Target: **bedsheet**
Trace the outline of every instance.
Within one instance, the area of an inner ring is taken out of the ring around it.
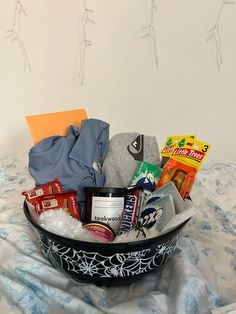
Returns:
[[[55,269],[51,265],[42,255],[34,232],[24,216],[22,208],[23,200],[21,192],[32,187],[34,183],[27,173],[27,160],[1,158],[0,159],[0,313],[89,313],[182,313],[210,313],[214,309],[236,302],[236,164],[220,163],[204,167],[199,172],[191,195],[193,200],[194,207],[197,213],[185,227],[174,256],[157,271],[130,285],[119,287],[98,287],[94,285],[81,283],[76,285]]]

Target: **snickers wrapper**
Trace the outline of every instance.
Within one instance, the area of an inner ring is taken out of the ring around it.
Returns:
[[[131,230],[134,224],[136,224],[136,223],[141,211],[142,200],[143,188],[141,187],[131,186],[126,188],[127,192],[125,199],[124,209],[121,223],[120,228],[119,234],[123,234],[126,233]]]
[[[132,227],[135,222],[136,218],[136,213],[138,205],[138,196],[136,195],[127,195],[126,198],[125,203],[122,220],[121,222],[119,234],[127,233]]]

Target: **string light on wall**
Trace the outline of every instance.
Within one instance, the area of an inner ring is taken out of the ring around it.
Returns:
[[[214,25],[209,29],[209,34],[206,40],[207,42],[212,41],[215,43],[216,51],[216,57],[217,67],[220,72],[221,68],[221,67],[223,64],[222,48],[221,43],[222,42],[220,34],[219,26],[222,13],[226,5],[235,3],[233,1],[223,0],[218,11]]]
[[[10,38],[13,43],[16,43],[21,54],[24,64],[24,69],[27,71],[31,72],[31,66],[29,58],[27,53],[25,44],[21,36],[21,32],[22,16],[27,18],[27,14],[21,1],[16,1],[14,11],[14,18],[12,26],[9,30],[6,31],[7,34],[3,37],[6,38]]]
[[[156,0],[151,0],[150,5],[150,11],[149,20],[148,24],[144,27],[143,26],[143,31],[144,33],[142,37],[143,39],[146,38],[150,38],[152,41],[153,48],[154,62],[154,63],[157,70],[159,63],[158,59],[157,46],[157,42],[156,31],[154,25],[154,20],[155,12],[157,9],[157,7]]]
[[[90,14],[94,11],[87,7],[87,3],[86,0],[83,0],[82,3],[81,27],[81,34],[80,47],[79,52],[76,57],[76,77],[80,79],[80,83],[82,86],[84,82],[85,62],[86,52],[87,48],[93,44],[93,42],[92,41],[88,39],[87,30],[87,25],[90,24],[95,24],[95,22],[90,16]]]

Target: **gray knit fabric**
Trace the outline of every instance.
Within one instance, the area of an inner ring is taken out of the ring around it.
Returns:
[[[148,136],[142,135],[138,133],[120,133],[113,136],[110,141],[109,144],[108,152],[104,161],[102,169],[102,173],[106,176],[105,182],[105,186],[116,187],[125,187],[129,185],[135,171],[140,161],[144,161],[155,165],[160,166],[160,158],[158,146],[155,136]]]

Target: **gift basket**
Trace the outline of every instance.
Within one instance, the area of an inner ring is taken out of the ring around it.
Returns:
[[[197,141],[195,135],[169,137],[161,153],[162,161],[155,137],[134,133],[122,133],[115,135],[109,140],[107,123],[94,119],[85,119],[80,127],[70,126],[65,136],[50,136],[35,144],[29,152],[29,171],[36,183],[36,187],[22,193],[25,197],[23,209],[26,217],[38,236],[41,249],[44,255],[56,269],[60,270],[74,282],[86,282],[101,285],[117,285],[128,284],[157,269],[173,255],[183,228],[194,213],[189,195],[197,172],[210,146],[205,143]]]
[[[165,263],[174,253],[178,239],[181,234],[182,229],[188,220],[183,223],[174,230],[164,235],[145,240],[136,241],[132,242],[108,244],[104,243],[94,243],[71,239],[60,236],[43,229],[40,225],[34,222],[25,203],[24,210],[25,215],[39,236],[39,241],[43,254],[52,264],[55,268],[66,274],[69,278],[75,282],[88,282],[100,285],[119,285],[128,284],[137,280],[145,274],[154,270]]]

